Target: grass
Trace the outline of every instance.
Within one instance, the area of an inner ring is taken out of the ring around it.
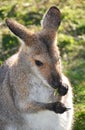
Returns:
[[[61,10],[62,14],[62,21],[61,25],[59,29],[58,40],[58,45],[60,49],[64,68],[64,73],[68,76],[71,81],[73,87],[74,97],[74,106],[75,110],[74,121],[73,130],[85,130],[85,1],[83,0],[60,0],[62,1],[56,0],[32,0],[34,1],[28,0],[29,1],[24,0],[20,1],[14,0],[12,2],[9,0],[1,0],[0,3],[1,7],[0,8],[0,64],[2,64],[4,60],[14,53],[15,53],[19,46],[19,42],[17,38],[13,35],[12,35],[8,29],[5,24],[5,18],[7,17],[11,17],[15,19],[21,23],[25,25],[30,29],[34,31],[36,31],[40,29],[40,21],[43,15],[47,8],[48,8],[52,5],[56,5]]]

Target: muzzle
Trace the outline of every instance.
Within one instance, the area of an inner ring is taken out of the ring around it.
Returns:
[[[51,80],[53,81],[49,84],[55,89],[58,89],[58,93],[62,96],[66,95],[68,91],[69,86],[65,83],[61,82],[63,81],[60,82],[56,80]]]
[[[66,84],[60,84],[58,87],[58,93],[62,96],[66,95],[68,91],[68,85]]]

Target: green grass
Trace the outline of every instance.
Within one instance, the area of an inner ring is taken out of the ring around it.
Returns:
[[[21,23],[25,25],[30,29],[34,31],[36,31],[41,28],[40,27],[40,21],[43,15],[47,8],[48,8],[52,5],[56,5],[61,10],[62,14],[62,22],[58,32],[59,32],[58,37],[58,45],[60,49],[61,53],[62,60],[64,68],[64,72],[69,78],[72,84],[74,95],[74,107],[75,111],[74,120],[73,130],[85,130],[85,1],[83,0],[60,0],[62,1],[56,0],[45,0],[47,1],[39,0],[32,0],[34,1],[28,0],[21,0],[23,1],[12,0],[12,2],[9,0],[1,0],[0,3],[0,64],[2,64],[4,60],[14,53],[15,53],[19,46],[19,42],[17,38],[9,31],[5,24],[5,19],[6,17],[10,17],[15,19]]]

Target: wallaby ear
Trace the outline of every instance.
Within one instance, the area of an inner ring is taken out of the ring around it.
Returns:
[[[28,41],[30,38],[31,40],[32,34],[28,32],[28,29],[19,23],[12,19],[6,19],[6,23],[9,28],[13,33],[24,41],[26,41],[24,42]]]
[[[43,29],[49,29],[56,30],[56,32],[60,24],[61,20],[61,14],[58,8],[54,6],[52,6],[46,13],[43,18],[41,23],[43,27]]]

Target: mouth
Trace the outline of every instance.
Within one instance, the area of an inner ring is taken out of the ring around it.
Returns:
[[[54,88],[56,93],[59,93],[60,96],[65,96],[67,94],[68,90],[68,85],[64,84],[60,84],[56,85],[56,86],[51,84],[51,87]]]
[[[60,86],[58,89],[58,93],[62,96],[66,95],[68,91],[68,86]]]

